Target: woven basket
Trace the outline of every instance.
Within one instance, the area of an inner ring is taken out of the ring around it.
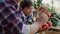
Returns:
[[[55,27],[51,27],[50,30],[41,32],[38,33],[40,34],[60,34],[60,28]],[[54,30],[54,31],[53,32],[53,30]]]
[[[39,32],[39,34],[60,34],[60,32],[48,31],[44,32]]]

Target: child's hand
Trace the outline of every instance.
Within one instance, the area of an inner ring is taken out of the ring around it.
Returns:
[[[34,16],[37,17],[38,12],[40,14],[46,12],[47,8],[45,7],[40,7],[34,12]]]
[[[47,8],[48,7],[41,6],[43,7],[39,7],[36,11],[38,12],[36,13],[41,13],[46,12]]]

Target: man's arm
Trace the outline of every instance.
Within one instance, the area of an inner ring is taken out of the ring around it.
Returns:
[[[31,25],[29,25],[30,27],[30,33],[28,34],[35,34],[38,30],[41,25],[47,22],[49,18],[48,17],[44,12],[43,14],[42,12],[41,17],[37,18],[37,22]]]

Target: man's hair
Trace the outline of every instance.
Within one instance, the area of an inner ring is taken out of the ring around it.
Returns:
[[[34,4],[32,2],[31,0],[23,0],[22,2],[21,0],[20,7],[20,8],[24,9],[26,6],[27,8]]]

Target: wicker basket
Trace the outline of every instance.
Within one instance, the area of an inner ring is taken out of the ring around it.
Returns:
[[[44,32],[39,32],[39,34],[60,34],[60,32],[48,31]]]
[[[40,34],[60,34],[60,28],[55,27],[51,27],[50,30],[41,32],[38,33]],[[54,30],[54,31],[53,32],[53,30]]]

